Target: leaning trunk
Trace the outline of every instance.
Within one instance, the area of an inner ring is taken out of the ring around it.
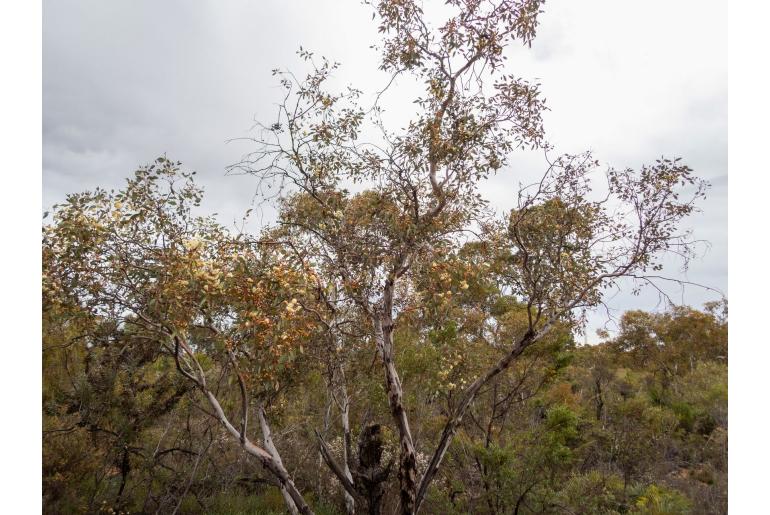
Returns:
[[[271,454],[277,465],[283,468],[282,460],[278,451],[273,441],[271,431],[266,419],[263,407],[259,405],[258,410],[258,415],[262,432],[265,449]],[[287,508],[292,515],[299,515],[299,510],[287,488],[287,485],[282,483],[280,486],[280,490]]]
[[[299,491],[294,484],[282,463],[277,461],[271,453],[264,449],[256,445],[243,435],[234,427],[226,416],[219,402],[210,390],[204,388],[204,393],[214,411],[217,418],[229,433],[240,441],[243,448],[250,454],[258,458],[263,465],[275,476],[281,486],[282,492],[285,490],[288,494],[295,508],[301,515],[313,515],[313,512],[307,504]],[[287,504],[287,509],[292,510],[291,505]]]

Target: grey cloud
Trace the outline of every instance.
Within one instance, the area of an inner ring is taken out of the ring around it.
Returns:
[[[300,45],[343,63],[336,82],[353,84],[370,93],[383,86],[374,51],[368,48],[378,37],[369,9],[356,1],[233,1],[45,0],[43,24],[43,151],[44,209],[63,198],[66,193],[96,187],[119,187],[133,170],[163,153],[197,171],[207,191],[205,206],[229,224],[251,205],[255,186],[250,177],[224,175],[225,167],[239,159],[251,146],[241,141],[225,142],[248,135],[254,119],[271,119],[280,94],[270,70],[280,66],[303,71],[294,53]],[[711,240],[711,251],[693,263],[687,277],[726,291],[726,233],[727,151],[725,2],[663,1],[641,3],[555,0],[548,2],[533,49],[513,48],[509,61],[512,72],[525,78],[539,78],[551,109],[546,118],[548,134],[562,152],[579,152],[590,148],[601,162],[618,167],[637,167],[662,155],[680,156],[713,185],[703,212],[692,220],[695,237]],[[543,169],[542,155],[519,154],[510,167],[482,187],[499,212],[511,207],[518,183],[533,180]],[[408,81],[399,81],[398,88],[389,94],[390,116],[399,122],[412,112]],[[655,295],[649,291],[636,299],[624,291],[610,301],[614,309],[655,307]],[[706,291],[689,289],[684,301],[696,305],[715,297]],[[590,319],[592,328],[604,323],[601,312]],[[262,215],[268,221],[274,214],[267,208]],[[673,262],[666,271],[678,273]]]

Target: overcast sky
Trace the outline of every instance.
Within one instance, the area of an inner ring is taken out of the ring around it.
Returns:
[[[67,193],[96,187],[117,188],[136,168],[163,154],[195,170],[206,189],[205,206],[227,224],[249,208],[256,186],[251,178],[224,175],[226,165],[237,162],[250,146],[229,140],[249,135],[254,119],[273,119],[280,92],[270,70],[279,66],[304,71],[295,54],[300,45],[343,64],[336,78],[371,93],[382,87],[384,77],[377,71],[378,55],[368,47],[378,40],[370,9],[356,0],[165,1],[149,0],[46,0],[43,15],[43,206],[47,209]],[[547,136],[560,152],[591,150],[602,163],[616,167],[638,167],[663,155],[681,158],[712,185],[708,198],[691,222],[695,237],[712,243],[684,276],[673,263],[667,274],[727,291],[727,2],[704,0],[552,0],[547,2],[538,35],[530,50],[516,49],[509,60],[510,71],[522,77],[539,80],[550,110],[545,117]],[[509,208],[519,182],[543,172],[542,161],[523,154],[507,169],[483,185],[483,192],[500,211]],[[648,292],[636,298],[622,292],[608,302],[615,309],[655,309],[658,295]],[[692,287],[676,298],[694,306],[719,297],[712,292]],[[395,112],[408,113],[412,98],[396,88],[387,101]],[[605,312],[591,316],[591,330],[606,322]]]

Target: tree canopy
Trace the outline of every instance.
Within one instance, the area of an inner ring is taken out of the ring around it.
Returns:
[[[197,214],[203,194],[180,164],[163,157],[138,171],[119,192],[96,191],[70,195],[43,228],[44,382],[46,494],[51,505],[86,512],[104,510],[212,512],[213,494],[273,484],[289,513],[310,513],[336,509],[382,513],[386,506],[404,513],[555,513],[678,513],[692,508],[696,495],[689,475],[712,478],[706,489],[718,505],[723,499],[727,317],[713,304],[704,312],[679,307],[664,314],[629,312],[622,317],[619,335],[594,348],[576,347],[572,335],[581,330],[586,311],[602,304],[605,292],[630,280],[655,287],[666,255],[690,258],[694,242],[681,224],[694,210],[706,187],[678,158],[661,158],[639,170],[603,170],[590,153],[555,156],[541,123],[545,106],[537,85],[514,75],[504,53],[509,45],[532,42],[543,2],[531,0],[448,1],[452,13],[438,25],[411,0],[385,0],[371,3],[382,35],[381,68],[392,76],[411,76],[423,86],[415,117],[402,129],[387,128],[379,101],[365,107],[359,89],[329,90],[328,83],[338,65],[302,49],[300,55],[311,70],[303,77],[275,69],[285,93],[276,120],[259,125],[254,151],[232,168],[250,174],[278,209],[278,220],[255,233],[235,232]],[[480,183],[493,174],[510,174],[511,157],[519,148],[543,149],[547,164],[538,183],[511,189],[513,209],[501,218],[479,193]],[[83,447],[90,438],[100,452],[77,463],[58,444],[66,439]],[[88,494],[76,494],[65,485],[82,484]],[[264,471],[254,478],[254,460]]]

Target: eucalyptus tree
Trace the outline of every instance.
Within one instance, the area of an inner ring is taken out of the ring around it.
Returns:
[[[456,432],[476,400],[531,347],[579,326],[586,310],[601,304],[604,291],[629,279],[654,284],[667,252],[688,258],[694,243],[680,227],[705,188],[678,159],[661,159],[637,171],[608,169],[604,174],[589,153],[549,158],[555,151],[546,142],[542,119],[545,106],[537,84],[518,77],[506,61],[506,50],[513,44],[529,45],[534,39],[543,2],[536,0],[449,0],[438,24],[413,0],[372,1],[382,37],[380,66],[392,85],[397,77],[413,78],[423,89],[412,104],[418,112],[402,129],[388,127],[379,93],[373,106],[363,106],[363,92],[351,86],[335,92],[328,84],[339,65],[300,51],[311,70],[304,78],[276,69],[285,93],[275,120],[262,124],[254,152],[232,168],[254,174],[263,190],[277,192],[278,221],[257,235],[233,234],[210,219],[192,216],[202,197],[191,176],[165,158],[142,170],[117,194],[101,190],[70,196],[43,231],[44,293],[50,303],[88,312],[155,343],[196,390],[203,409],[275,477],[291,513],[311,513],[310,507],[290,476],[272,436],[266,409],[304,367],[325,366],[330,393],[340,410],[345,441],[341,464],[318,432],[319,452],[346,492],[348,512],[362,505],[371,513],[381,512],[384,484],[392,467],[397,471],[400,511],[412,515],[422,507]],[[436,375],[443,391],[453,392],[436,441],[417,441],[411,429],[425,413],[405,401],[408,389],[396,360],[399,337],[428,341],[431,317],[473,328],[467,352],[486,351],[457,385],[450,373]],[[390,422],[398,439],[397,463],[382,463],[382,439],[376,423],[362,428],[357,463],[352,446],[348,365],[350,346],[375,352],[382,374]],[[546,151],[545,172],[533,186],[511,187],[512,210],[506,218],[497,219],[480,193],[480,184],[495,173],[517,179],[509,169],[514,152],[522,148]],[[487,308],[494,302],[509,302],[514,317]],[[260,428],[261,444],[251,436],[254,412]],[[418,451],[430,457],[418,465]]]
[[[297,513],[312,512],[289,475],[272,438],[266,415],[267,404],[276,397],[304,358],[304,346],[316,328],[299,306],[307,273],[281,257],[283,249],[267,242],[257,247],[219,226],[211,217],[195,217],[191,210],[200,203],[202,191],[194,184],[192,174],[165,158],[159,158],[155,163],[136,172],[124,189],[114,193],[101,190],[71,195],[55,210],[53,223],[43,227],[43,289],[46,306],[59,312],[86,313],[101,322],[80,335],[98,344],[98,328],[106,324],[131,335],[133,339],[144,340],[172,362],[178,372],[200,393],[202,409],[217,421],[246,452],[255,457],[276,478],[290,511]],[[250,430],[256,412],[262,443],[253,441]]]
[[[361,90],[351,87],[336,91],[328,85],[338,65],[301,50],[312,71],[302,78],[276,69],[286,93],[276,119],[261,125],[254,152],[232,168],[256,175],[260,184],[278,192],[280,234],[290,245],[296,262],[313,269],[324,285],[338,293],[326,305],[333,312],[354,312],[369,325],[362,339],[378,351],[392,421],[399,438],[398,478],[401,513],[417,513],[459,425],[481,389],[504,371],[530,346],[539,342],[558,324],[579,324],[582,311],[602,303],[602,292],[629,277],[641,283],[654,281],[663,255],[671,251],[686,258],[693,245],[687,234],[680,231],[680,221],[694,210],[694,201],[703,195],[704,187],[678,159],[661,159],[638,171],[610,169],[597,191],[594,178],[602,172],[590,154],[560,156],[548,161],[542,179],[532,186],[511,190],[516,204],[507,220],[494,220],[486,215],[487,202],[479,194],[479,184],[494,173],[511,174],[507,165],[518,148],[553,150],[546,142],[541,116],[545,108],[538,84],[519,78],[506,60],[506,49],[513,44],[530,45],[535,36],[543,1],[535,0],[449,0],[444,11],[450,13],[438,23],[414,0],[371,1],[382,35],[380,68],[394,79],[410,77],[422,86],[422,94],[413,100],[417,115],[400,130],[387,127],[380,94],[372,107],[364,107]],[[506,264],[496,272],[505,290],[525,306],[527,324],[499,350],[498,360],[463,388],[437,442],[416,442],[409,422],[421,412],[407,410],[395,349],[395,337],[408,311],[420,308],[426,297],[452,291],[418,291],[416,279],[422,271],[466,242],[470,229],[495,248]],[[359,494],[343,468],[327,455],[327,461],[351,497]],[[429,449],[431,457],[424,470],[417,470],[417,445]]]

